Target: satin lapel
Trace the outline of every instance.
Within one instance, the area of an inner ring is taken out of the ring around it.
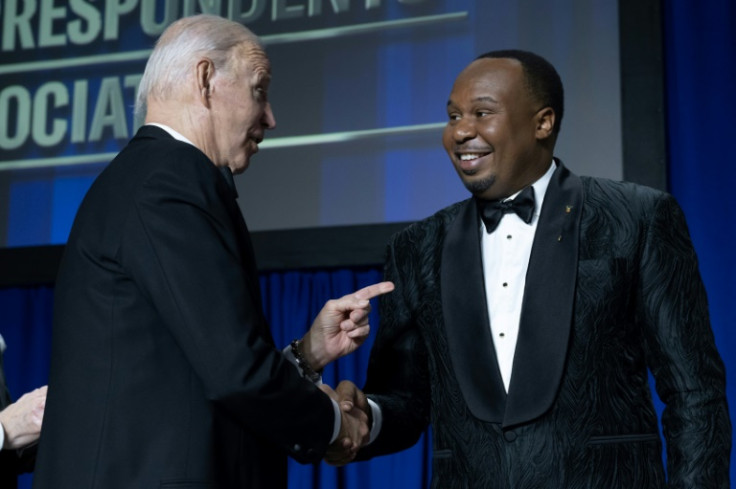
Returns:
[[[481,420],[498,423],[502,422],[506,397],[490,332],[482,266],[479,230],[480,226],[475,205],[471,199],[460,210],[456,218],[450,225],[443,245],[441,266],[442,302],[443,316],[451,359],[457,376],[457,380],[470,411]]]
[[[538,226],[535,236],[528,269],[520,322],[520,326],[503,426],[512,426],[534,419],[548,410],[556,397],[565,364],[572,320],[577,271],[580,219],[582,212],[582,185],[580,179],[559,163],[546,192]]]

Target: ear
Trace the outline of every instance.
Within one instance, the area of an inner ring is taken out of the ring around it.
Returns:
[[[546,139],[552,136],[556,118],[555,112],[551,107],[547,106],[539,110],[535,115],[536,129],[536,138],[542,140]]]
[[[210,98],[214,86],[212,82],[215,72],[214,63],[208,58],[201,58],[196,65],[196,77],[197,89],[200,102],[206,107],[210,108]]]

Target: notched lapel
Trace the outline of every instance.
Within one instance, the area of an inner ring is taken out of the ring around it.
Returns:
[[[582,213],[583,190],[581,181],[559,162],[559,166],[551,180],[545,196],[529,262],[517,343],[503,426],[514,426],[539,417],[550,408],[557,394],[564,369],[572,324],[579,246],[580,220]]]
[[[479,232],[480,224],[475,206],[471,198],[460,210],[456,218],[449,226],[443,246],[441,267],[442,301],[443,317],[452,364],[455,370],[460,388],[471,412],[479,419],[490,422],[500,423],[503,418],[506,395],[500,373],[490,330],[484,284]]]

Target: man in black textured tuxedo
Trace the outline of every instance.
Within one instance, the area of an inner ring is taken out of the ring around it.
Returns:
[[[376,284],[326,304],[302,341],[294,341],[291,351],[299,369],[274,344],[263,314],[257,272],[248,231],[237,203],[232,175],[245,171],[265,132],[276,124],[267,96],[270,77],[270,63],[258,39],[242,25],[216,16],[201,15],[179,20],[165,30],[151,54],[139,87],[139,106],[145,108],[145,125],[94,182],[77,212],[56,281],[54,320],[48,397],[34,480],[35,489],[185,489],[286,488],[286,454],[302,462],[319,462],[330,444],[356,446],[368,432],[363,412],[346,413],[313,382],[324,364],[356,349],[368,333],[369,298],[392,289],[391,284]]]
[[[17,475],[23,473],[32,471],[35,462],[36,448],[35,443],[38,439],[42,424],[46,395],[46,386],[36,389],[21,396],[16,402],[12,402],[6,383],[3,367],[3,354],[6,346],[3,338],[0,334],[0,489],[11,489],[17,487]]]
[[[396,290],[381,301],[381,322],[371,355],[365,388],[369,401],[349,383],[341,384],[337,392],[373,414],[372,441],[357,456],[364,459],[410,447],[431,422],[433,446],[432,487],[460,489],[550,489],[728,488],[731,428],[725,395],[724,366],[714,343],[703,284],[681,210],[669,194],[632,184],[574,175],[552,154],[563,114],[563,86],[554,68],[539,56],[523,51],[489,52],[473,62],[457,77],[447,105],[448,121],[442,138],[446,151],[472,198],[451,206],[395,235],[387,250],[386,278],[395,282]],[[667,449],[667,481],[662,461],[662,447],[646,369],[653,373],[659,395],[666,405],[661,422]]]

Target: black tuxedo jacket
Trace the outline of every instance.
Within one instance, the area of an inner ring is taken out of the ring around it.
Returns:
[[[11,489],[17,487],[17,478],[18,474],[32,471],[34,465],[36,453],[36,446],[35,444],[30,447],[18,450],[5,449],[0,451],[0,488],[5,489]],[[0,411],[13,402],[7,387],[3,367],[3,354],[0,350]]]
[[[545,196],[531,254],[509,393],[504,390],[490,333],[480,251],[480,224],[472,200],[455,204],[395,235],[388,249],[386,279],[394,281],[397,290],[381,299],[381,324],[372,350],[365,390],[383,409],[383,426],[377,440],[361,452],[361,459],[411,446],[431,420],[434,453],[432,487],[460,489],[662,488],[666,486],[656,416],[649,389],[647,367],[652,371],[660,398],[667,404],[662,421],[667,450],[669,486],[681,488],[728,488],[731,430],[725,396],[724,368],[710,329],[706,297],[682,213],[669,195],[636,185],[575,176],[559,163]]]
[[[334,413],[330,399],[301,375],[275,348],[263,315],[258,280],[248,232],[237,204],[229,172],[222,173],[196,147],[176,140],[157,127],[144,126],[93,184],[80,207],[67,244],[55,288],[55,305],[49,390],[34,482],[35,489],[185,488],[190,489],[278,488],[286,486],[286,452],[301,462],[318,462],[326,449],[333,430]]]

